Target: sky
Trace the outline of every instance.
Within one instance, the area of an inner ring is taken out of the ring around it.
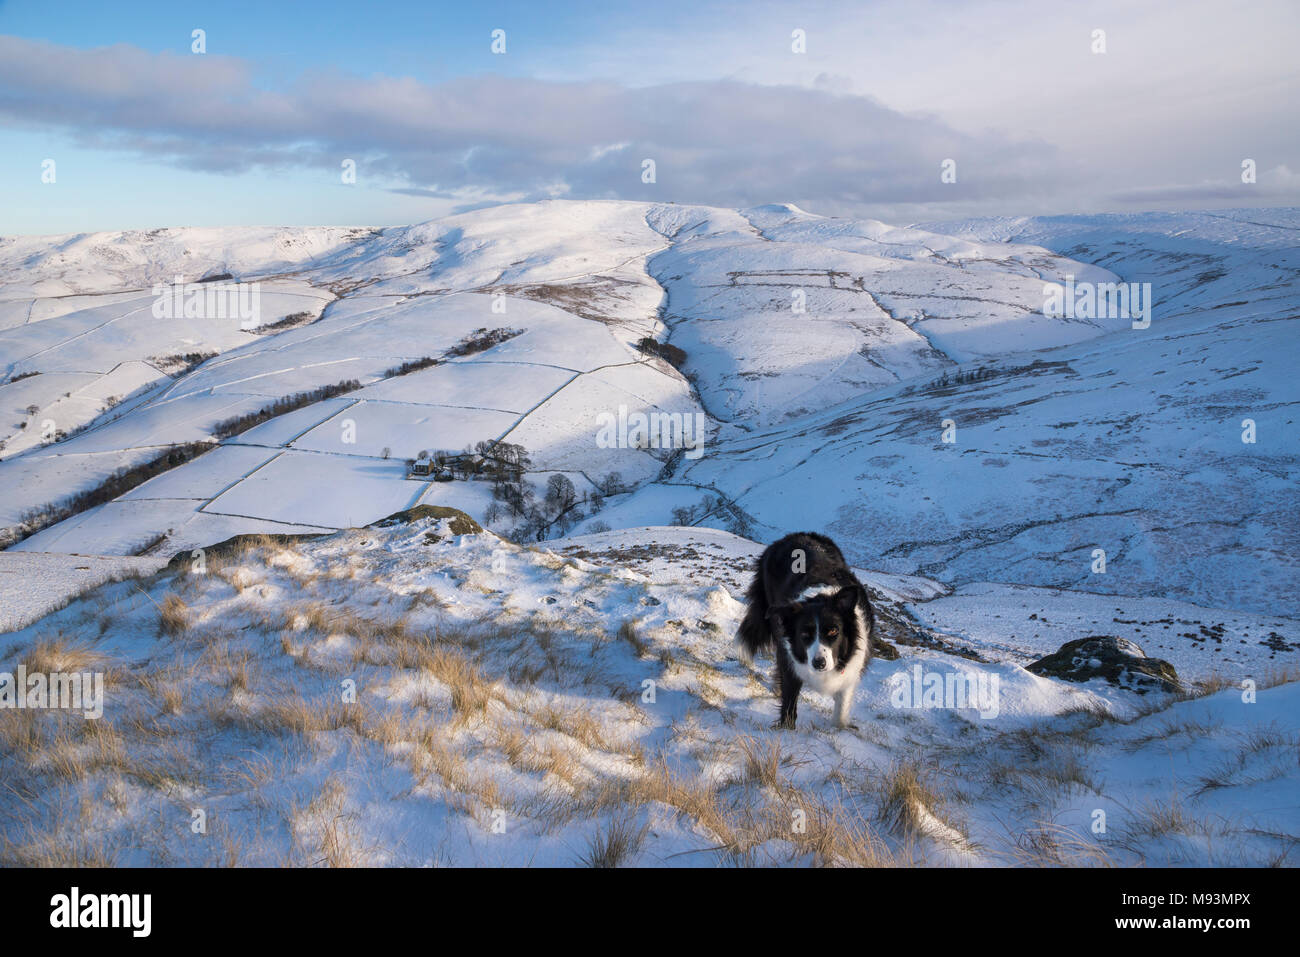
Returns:
[[[143,2],[118,4],[0,0],[0,235],[219,225],[385,225],[417,222],[497,203],[551,199],[621,199],[742,206],[788,201],[815,213],[906,223],[969,217],[1300,205],[1300,5],[1292,0],[1102,2],[897,0],[845,3],[704,2],[574,3]],[[1255,182],[1243,182],[1244,162],[1251,161]]]

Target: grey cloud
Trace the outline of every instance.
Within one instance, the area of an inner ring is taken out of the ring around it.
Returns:
[[[1071,175],[1067,161],[1047,144],[957,133],[936,118],[898,113],[867,97],[842,95],[837,81],[814,88],[756,85],[732,81],[695,81],[629,89],[609,82],[552,82],[491,76],[463,78],[431,87],[408,78],[360,78],[329,71],[301,77],[289,90],[257,89],[246,64],[232,57],[155,54],[122,45],[89,51],[0,36],[0,118],[69,129],[82,143],[123,150],[193,169],[235,173],[259,167],[337,169],[342,158],[354,158],[365,173],[411,195],[480,198],[484,190],[534,197],[657,199],[732,205],[788,200],[859,211],[875,204],[961,204],[1045,192]],[[958,163],[957,184],[940,183],[940,163],[950,157]],[[641,163],[656,160],[657,184],[641,183]]]

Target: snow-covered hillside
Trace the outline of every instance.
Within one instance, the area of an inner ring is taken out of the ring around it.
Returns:
[[[486,490],[473,483],[409,483],[402,462],[421,450],[505,439],[529,450],[535,490],[562,471],[581,497],[617,473],[626,489],[587,521],[616,527],[670,522],[675,509],[697,507],[694,521],[750,530],[760,538],[798,527],[834,528],[857,562],[964,584],[988,579],[1296,615],[1295,525],[1285,504],[1296,456],[1293,316],[1297,315],[1295,210],[963,222],[918,229],[816,217],[784,204],[744,210],[630,203],[556,202],[484,210],[418,226],[380,230],[173,230],[0,243],[4,431],[0,523],[13,530],[37,510],[179,443],[208,440],[215,425],[291,394],[354,380],[362,387],[307,406],[225,441],[222,449],[27,539],[20,550],[128,554],[166,534],[162,552],[209,544],[238,531],[323,529],[357,525],[418,501],[486,514]],[[152,283],[225,275],[261,285],[263,326],[290,314],[321,318],[274,333],[247,331],[235,320],[154,317]],[[701,460],[671,462],[663,450],[598,445],[599,417],[622,408],[707,415],[708,450]],[[1152,283],[1153,325],[1138,331],[1125,319],[1045,316],[1044,285],[1067,279]],[[522,330],[503,344],[395,379],[383,376],[404,361],[441,355],[477,328]],[[646,335],[684,351],[679,370],[636,345]],[[1107,551],[1107,573],[1092,573],[1093,549]],[[1243,419],[1256,422],[1257,442],[1242,443]],[[955,442],[941,442],[945,419],[955,425]]]
[[[1300,612],[1291,478],[1297,462],[1294,316],[1299,315],[1295,210],[982,220],[906,228],[813,216],[786,204],[739,210],[616,202],[554,202],[483,210],[417,226],[380,230],[190,229],[0,241],[4,438],[0,464],[0,520],[14,538],[45,525],[31,515],[177,443],[209,441],[216,424],[301,392],[354,380],[358,386],[225,438],[220,448],[25,538],[17,551],[126,555],[147,548],[157,555],[208,545],[240,532],[325,530],[355,526],[417,503],[456,506],[506,532],[521,516],[495,513],[485,482],[410,482],[403,462],[425,448],[457,451],[484,440],[519,443],[532,458],[526,481],[540,497],[549,478],[565,474],[578,497],[614,489],[577,529],[690,522],[742,531],[762,540],[799,527],[830,530],[859,564],[968,586],[991,581],[1137,598],[1153,596],[1222,609],[1293,616]],[[263,327],[291,314],[305,317],[282,331],[248,331],[238,319],[155,317],[153,284],[220,276],[260,284]],[[703,457],[596,442],[601,418],[622,409],[705,415]],[[1151,283],[1152,323],[1045,315],[1044,286],[1072,281]],[[456,344],[484,328],[521,333],[482,352],[449,357]],[[677,347],[676,367],[637,345],[646,337]],[[389,378],[396,366],[428,356],[445,362]],[[542,531],[562,535],[580,511]],[[1256,442],[1241,441],[1249,418]]]
[[[385,865],[1042,864],[1260,864],[1289,862],[1300,820],[1295,801],[1298,683],[1263,686],[1252,704],[1234,686],[1197,698],[1144,700],[1099,681],[1079,686],[1033,675],[1011,662],[975,659],[913,642],[900,608],[941,592],[933,582],[865,573],[899,657],[874,660],[852,707],[853,729],[835,728],[828,699],[809,696],[796,731],[775,731],[766,668],[741,665],[729,649],[743,607],[734,598],[758,546],[722,532],[669,527],[582,537],[526,548],[434,516],[305,541],[255,538],[213,553],[199,570],[185,556],[157,576],[105,586],[11,637],[9,646],[31,670],[104,670],[112,708],[94,722],[69,713],[6,712],[0,726],[0,767],[8,783],[0,857],[5,863]],[[921,675],[960,676],[996,693],[961,707],[922,707],[909,690]]]
[[[737,210],[665,204],[561,201],[491,208],[405,228],[199,229],[0,240],[0,619],[0,661],[103,664],[120,709],[93,733],[0,710],[0,763],[32,791],[0,808],[31,831],[0,846],[0,860],[41,860],[70,831],[87,828],[78,859],[147,862],[565,863],[624,849],[624,863],[820,861],[1219,863],[1283,861],[1295,841],[1296,666],[1300,663],[1300,527],[1295,516],[1300,343],[1300,209],[980,220],[902,227],[816,216],[783,204]],[[870,586],[897,657],[873,662],[853,710],[859,731],[831,731],[817,702],[797,735],[772,733],[765,667],[744,668],[729,651],[747,575],[764,542],[802,528],[833,535]],[[1098,682],[1081,686],[1029,673],[1024,665],[1090,634],[1132,639],[1210,696],[1145,698]],[[1001,682],[997,716],[896,706],[890,693],[916,667]],[[1129,315],[1050,310],[1050,293],[1130,282],[1149,292],[1149,326]],[[177,277],[196,289],[258,288],[256,316],[159,310]],[[643,412],[699,427],[702,446],[670,448],[607,435],[607,425]],[[445,482],[408,474],[408,459],[475,447],[523,450],[518,475],[491,457],[453,459]],[[460,509],[489,530],[465,535],[436,520],[365,527],[419,505]],[[214,841],[193,845],[158,823],[201,803],[222,823]],[[1098,808],[1116,823],[1104,842],[1089,827]],[[786,819],[800,809],[816,825],[793,836]],[[338,705],[342,680],[356,681],[357,704]],[[1245,706],[1239,681],[1269,685]],[[495,810],[520,841],[497,840]],[[235,535],[276,536],[217,548]]]

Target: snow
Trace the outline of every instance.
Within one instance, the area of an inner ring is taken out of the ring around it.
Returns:
[[[129,491],[120,497],[120,501],[181,499],[210,500],[272,459],[275,454],[273,450],[243,445],[224,445],[207,452],[193,463],[195,467],[169,470]]]
[[[950,595],[910,606],[919,621],[984,653],[1024,663],[1051,653],[1070,640],[1090,635],[1119,634],[1131,637],[1148,656],[1170,661],[1184,679],[1203,680],[1215,675],[1234,680],[1265,674],[1291,658],[1286,651],[1278,652],[1275,635],[1295,640],[1295,620],[1277,616],[1220,610],[1166,599],[1088,594],[1076,591],[990,583],[974,583],[957,588]]]
[[[898,661],[873,660],[852,705],[852,729],[834,727],[829,699],[807,693],[796,732],[774,731],[767,663],[741,665],[729,645],[744,605],[711,574],[758,547],[724,533],[693,529],[636,529],[524,548],[485,534],[455,536],[444,519],[424,521],[211,555],[203,572],[183,563],[142,581],[107,585],[9,637],[9,656],[56,632],[79,635],[79,645],[110,666],[153,676],[138,690],[118,687],[103,717],[128,746],[123,770],[108,766],[47,782],[20,811],[24,821],[56,840],[74,825],[55,808],[80,805],[90,819],[74,826],[114,864],[206,864],[229,852],[245,864],[570,865],[590,856],[600,836],[631,821],[638,836],[620,863],[637,865],[863,863],[1257,864],[1284,859],[1300,821],[1295,803],[1296,683],[1259,688],[1253,703],[1231,686],[1205,698],[1144,700],[1105,685],[1077,686],[1029,674],[1011,661],[979,661],[905,645]],[[925,674],[972,676],[998,689],[993,708],[914,706],[897,695],[918,669]],[[141,770],[159,757],[132,723],[146,715],[166,730],[174,789],[149,787]],[[157,823],[201,805],[217,828],[202,839]],[[181,638],[161,634],[160,609],[178,599],[188,626]],[[469,686],[447,662],[469,660],[485,683]],[[421,636],[429,636],[442,658],[420,657]],[[345,680],[356,682],[357,702],[344,703]],[[622,622],[633,623],[639,645],[622,637]],[[811,831],[796,828],[796,811],[804,811]],[[164,688],[177,702],[159,711]]]
[[[497,439],[518,420],[513,413],[483,409],[445,408],[390,402],[370,402],[360,400],[337,411],[332,417],[294,439],[289,445],[297,449],[353,454],[380,459],[385,448],[400,458],[414,458],[420,449],[441,449],[459,451],[485,438]],[[352,428],[345,432],[345,422]]]
[[[0,632],[11,632],[24,627],[61,607],[68,601],[102,583],[119,577],[126,578],[151,574],[164,563],[162,559],[85,554],[54,554],[34,552],[0,551]]]
[[[172,791],[110,766],[53,783],[10,750],[3,773],[40,784],[20,813],[56,834],[58,801],[85,804],[89,832],[121,863],[215,863],[222,841],[249,863],[518,864],[578,862],[614,830],[635,836],[626,863],[1222,864],[1287,862],[1296,831],[1300,547],[1295,518],[1300,209],[982,219],[908,226],[820,217],[784,203],[737,210],[671,204],[557,201],[490,208],[404,228],[186,229],[0,240],[0,521],[6,527],[176,443],[212,440],[216,423],[301,392],[356,379],[360,388],[271,419],[111,501],[38,532],[0,555],[0,622],[7,661],[60,637],[154,683],[119,687],[110,717],[120,735],[161,714],[176,736],[181,783]],[[873,592],[902,657],[872,662],[854,704],[855,731],[833,728],[829,700],[807,695],[796,733],[775,733],[766,662],[742,667],[729,647],[762,544],[795,529],[832,534]],[[560,472],[583,494],[617,471],[627,486],[560,539],[520,546],[500,538],[516,521],[501,509],[486,534],[458,537],[437,522],[375,530],[361,527],[417,503],[459,508],[483,523],[495,500],[490,482],[408,480],[403,462],[423,449],[455,449],[500,438],[527,448],[535,493]],[[1023,666],[1072,639],[1113,633],[1217,692],[1183,700],[1033,676]],[[255,336],[234,320],[154,318],[151,285],[224,273],[261,284],[263,322],[304,310],[319,318],[299,327]],[[703,415],[708,438],[700,459],[598,442],[600,418],[621,408]],[[1045,287],[1066,280],[1152,284],[1152,326],[1136,330],[1125,316],[1074,321],[1044,314]],[[998,687],[997,709],[898,706],[893,696],[920,666],[922,675],[967,675]],[[324,535],[212,558],[208,575],[158,567],[241,534]],[[470,662],[491,690],[483,710],[464,709],[465,686],[406,639],[415,634]],[[333,708],[342,678],[356,678],[363,715],[304,731],[277,707]],[[219,823],[215,841],[188,843],[153,824],[201,797]],[[483,328],[520,334],[472,356],[450,352]],[[636,348],[645,335],[686,351],[681,370]],[[184,603],[191,631],[171,634],[160,616],[170,592]],[[790,831],[788,812],[802,809],[826,842]],[[131,740],[131,761],[157,760],[156,742]],[[386,370],[428,356],[439,364],[394,378]],[[167,357],[218,353],[187,370]],[[69,437],[46,444],[47,420]],[[695,526],[669,525],[691,507]]]
[[[295,524],[344,528],[360,526],[414,505],[425,488],[425,483],[404,480],[405,466],[399,459],[377,460],[370,457],[286,451],[235,485],[215,497],[202,511],[209,513],[288,522]]]

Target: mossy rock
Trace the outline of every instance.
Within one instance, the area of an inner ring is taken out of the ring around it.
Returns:
[[[1055,652],[1028,665],[1027,670],[1035,674],[1070,681],[1083,682],[1099,677],[1114,685],[1143,694],[1152,691],[1178,692],[1184,689],[1173,665],[1161,659],[1147,657],[1137,644],[1127,639],[1113,636],[1090,636],[1065,643]]]
[[[239,555],[247,550],[267,543],[290,544],[321,538],[330,533],[249,533],[234,536],[215,544],[201,547],[205,561]],[[193,549],[184,549],[174,554],[162,571],[189,571],[193,561]]]
[[[406,524],[427,519],[449,519],[449,532],[455,535],[476,534],[484,531],[481,525],[463,511],[448,507],[421,504],[409,509],[400,511],[372,523],[368,527],[389,527],[400,524]]]

